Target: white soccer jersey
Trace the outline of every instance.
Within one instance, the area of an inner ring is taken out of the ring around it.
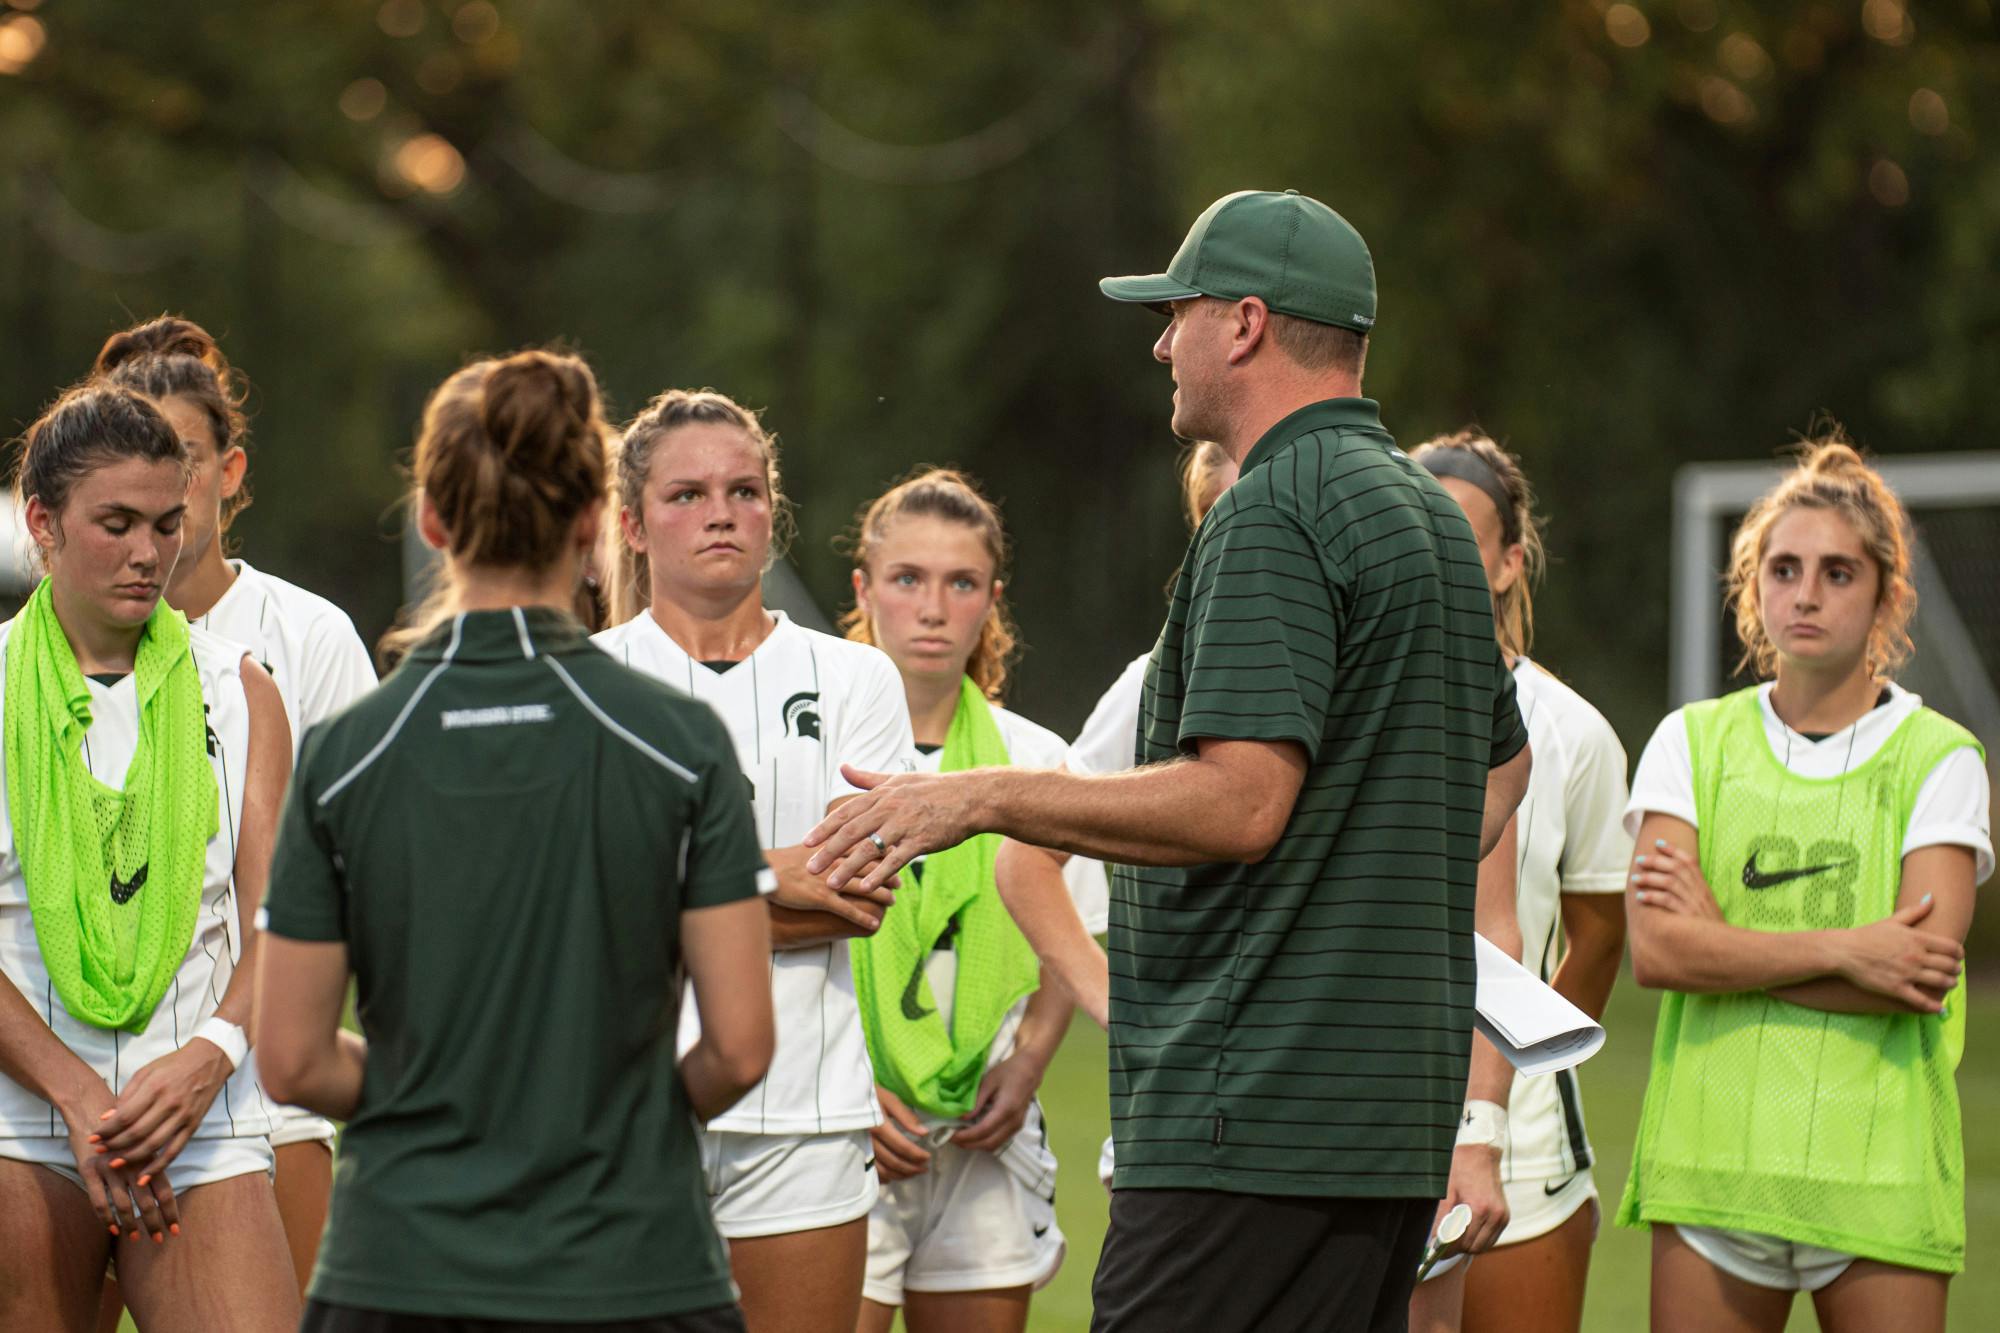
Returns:
[[[829,803],[857,792],[838,773],[842,763],[877,772],[909,771],[914,752],[902,682],[891,660],[877,649],[800,627],[778,611],[773,631],[748,657],[720,672],[693,659],[646,612],[592,637],[595,643],[622,663],[664,680],[714,708],[731,733],[750,791],[760,844],[767,849],[794,847],[825,816]],[[774,952],[771,978],[777,1045],[767,1077],[730,1110],[709,1123],[710,1130],[770,1134],[821,1134],[870,1127],[881,1119],[856,1003],[847,940]],[[692,995],[682,1009],[681,1049],[691,1047],[700,1030]]]
[[[290,725],[295,756],[307,729],[374,689],[378,682],[367,650],[346,613],[328,599],[236,560],[237,578],[219,600],[193,624],[245,645],[277,683]]]
[[[208,844],[201,904],[187,954],[143,1033],[99,1029],[74,1018],[63,1005],[41,957],[7,803],[0,800],[0,969],[62,1041],[118,1094],[137,1070],[188,1041],[199,1024],[214,1014],[233,974],[241,940],[234,867],[249,743],[249,710],[238,671],[244,648],[195,627],[190,633],[211,735],[210,759],[218,789],[218,831]],[[135,680],[129,675],[112,686],[90,680],[93,722],[82,743],[85,763],[97,780],[121,788],[139,735]],[[257,1085],[254,1050],[224,1085],[195,1134],[199,1138],[263,1137],[275,1127],[274,1110]],[[66,1136],[67,1129],[54,1106],[0,1075],[0,1156],[5,1156],[7,1138]],[[0,689],[4,689],[5,645],[12,623],[0,627]],[[7,778],[0,756],[0,784]]]
[[[284,705],[296,756],[308,728],[341,710],[376,687],[377,680],[369,654],[347,614],[328,599],[234,559],[237,577],[226,592],[194,624],[244,645],[274,678]],[[332,1122],[300,1108],[280,1105],[278,1113],[287,1128],[280,1132],[280,1143],[300,1138],[330,1139],[334,1131]]]
[[[1578,693],[1524,657],[1514,668],[1518,704],[1534,752],[1529,784],[1517,813],[1517,912],[1523,940],[1522,965],[1545,982],[1553,978],[1560,957],[1561,895],[1622,893],[1633,844],[1621,821],[1626,798],[1626,754],[1607,720]],[[1509,1135],[1501,1166],[1504,1182],[1550,1180],[1569,1176],[1592,1162],[1574,1070],[1532,1077],[1515,1076],[1509,1098]]]

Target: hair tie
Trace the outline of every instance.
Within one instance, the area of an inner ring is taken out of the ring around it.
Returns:
[[[1453,477],[1474,485],[1492,501],[1503,524],[1503,538],[1509,544],[1519,541],[1521,536],[1514,503],[1508,496],[1505,486],[1491,465],[1476,452],[1458,445],[1437,445],[1425,450],[1417,461],[1435,477]]]

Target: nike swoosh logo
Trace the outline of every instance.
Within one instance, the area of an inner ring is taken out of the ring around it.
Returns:
[[[1050,1228],[1050,1224],[1045,1224],[1038,1227],[1032,1228],[1034,1237],[1039,1238],[1045,1235]]]
[[[916,1021],[935,1012],[935,1010],[923,1007],[918,991],[924,975],[921,962],[914,971],[901,996],[901,1012],[906,1019]]]
[[[120,880],[115,871],[111,871],[109,890],[114,903],[121,906],[128,902],[146,882],[150,863],[140,866],[129,881]]]
[[[876,1164],[876,1158],[870,1155],[864,1163],[864,1173],[873,1170]]]
[[[1795,880],[1816,875],[1829,870],[1841,868],[1854,863],[1849,860],[1774,872],[1759,872],[1756,867],[1756,856],[1754,852],[1744,865],[1741,878],[1745,888],[1752,890],[1762,890]]]
[[[1582,1173],[1578,1172],[1562,1180],[1551,1184],[1545,1183],[1544,1188],[1545,1196],[1553,1196],[1559,1193]]]

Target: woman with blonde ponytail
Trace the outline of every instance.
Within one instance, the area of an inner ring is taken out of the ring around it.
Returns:
[[[731,744],[711,711],[594,650],[571,611],[605,508],[607,430],[591,370],[575,356],[530,351],[474,363],[445,380],[428,402],[413,464],[417,530],[444,558],[436,612],[379,690],[314,730],[303,750],[285,809],[266,914],[259,1010],[266,1085],[279,1097],[347,1122],[343,1159],[303,1324],[306,1333],[439,1333],[466,1328],[615,1328],[658,1333],[741,1331],[725,1252],[708,1210],[694,1122],[717,1116],[763,1075],[772,1045],[763,867]],[[674,1035],[684,977],[712,1020],[676,1062]],[[341,1028],[351,979],[361,1034]]]
[[[1026,1326],[1031,1293],[1055,1276],[1067,1246],[1054,1216],[1055,1169],[1035,1094],[1073,1015],[1074,1003],[1061,986],[1041,984],[1033,951],[1000,900],[993,879],[999,836],[985,834],[907,866],[900,904],[876,934],[853,944],[858,999],[885,1119],[873,1132],[881,1195],[869,1222],[869,1263],[860,1333],[888,1333],[899,1307],[909,1333],[1017,1333]],[[1053,769],[1068,751],[1058,736],[1000,705],[1017,640],[1003,596],[1008,547],[998,508],[962,473],[933,467],[911,475],[866,506],[851,544],[855,605],[841,623],[851,639],[881,647],[898,667],[923,772],[1003,765]]]
[[[912,761],[910,724],[895,666],[877,649],[804,628],[763,604],[763,578],[790,534],[791,513],[780,483],[776,443],[755,414],[720,393],[676,389],[658,395],[623,432],[614,481],[623,546],[612,571],[612,627],[593,637],[606,653],[714,707],[730,732],[754,808],[757,836],[777,880],[768,900],[774,955],[768,972],[778,1045],[765,1081],[707,1125],[702,1140],[711,1206],[726,1240],[749,1328],[777,1333],[852,1333],[860,1310],[869,1212],[876,1202],[877,1182],[869,1131],[881,1119],[854,991],[848,939],[877,931],[895,895],[886,889],[859,895],[837,892],[804,869],[803,835],[856,790],[840,773],[843,763],[874,771],[906,769]],[[684,1009],[682,1041],[691,1041],[710,1017],[706,1005]]]
[[[1518,703],[1535,757],[1526,794],[1501,842],[1479,866],[1476,928],[1595,1018],[1601,1016],[1622,960],[1625,933],[1622,891],[1632,841],[1620,824],[1626,799],[1624,751],[1610,725],[1588,701],[1529,657],[1533,631],[1532,595],[1544,562],[1539,516],[1520,460],[1479,430],[1467,429],[1426,442],[1409,451],[1459,505],[1472,528],[1492,595],[1495,638],[1513,668]],[[1463,1142],[1454,1150],[1446,1203],[1465,1201],[1500,1229],[1490,1249],[1457,1266],[1440,1265],[1412,1296],[1411,1328],[1419,1333],[1559,1333],[1580,1328],[1589,1261],[1601,1216],[1578,1081],[1573,1070],[1532,1077],[1517,1076],[1485,1039],[1475,1035],[1467,1103],[1486,1101],[1498,1132],[1489,1142]]]
[[[1892,681],[1912,647],[1906,629],[1914,607],[1908,515],[1883,479],[1838,432],[1803,445],[1797,465],[1746,514],[1733,543],[1727,582],[1746,663],[1766,682],[1676,711],[1659,725],[1640,760],[1625,821],[1639,839],[1627,899],[1635,979],[1664,991],[1649,1082],[1619,1223],[1652,1227],[1652,1318],[1656,1332],[1783,1329],[1798,1291],[1810,1293],[1822,1329],[1943,1330],[1949,1277],[1965,1266],[1965,1176],[1955,1070],[1964,1045],[1963,945],[1978,885],[1994,868],[1981,744]]]

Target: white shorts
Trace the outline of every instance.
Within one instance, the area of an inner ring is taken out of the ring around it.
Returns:
[[[301,1108],[290,1106],[278,1106],[275,1113],[275,1127],[269,1139],[274,1149],[305,1142],[322,1142],[331,1150],[337,1136],[336,1126],[330,1120]]]
[[[1815,1292],[1837,1279],[1857,1257],[1852,1254],[1791,1241],[1761,1233],[1676,1224],[1677,1233],[1700,1256],[1719,1269],[1743,1281],[1775,1290]]]
[[[704,1130],[699,1132],[702,1166],[711,1209],[720,1234],[727,1239],[743,1239],[805,1231],[840,1225],[868,1215],[879,1193],[868,1129],[860,1129],[822,1135],[766,1135]]]
[[[882,1185],[869,1222],[869,1246],[864,1296],[881,1305],[902,1306],[906,1292],[964,1292],[1027,1286],[1038,1289],[1054,1277],[1066,1254],[1066,1241],[1056,1221],[1052,1187],[1046,1195],[1034,1191],[997,1154],[933,1142],[930,1167],[914,1177]]]
[[[242,1136],[191,1139],[165,1171],[177,1194],[184,1194],[197,1187],[261,1170],[270,1176],[274,1171],[274,1156],[267,1138]],[[51,1169],[81,1190],[87,1189],[65,1137],[0,1138],[0,1158],[31,1163]]]
[[[1107,1193],[1111,1192],[1115,1168],[1114,1139],[1108,1135],[1102,1145],[1098,1161],[1098,1173],[1100,1181]]]
[[[1502,1186],[1510,1214],[1509,1222],[1495,1245],[1506,1246],[1538,1238],[1560,1227],[1586,1205],[1601,1213],[1592,1171],[1587,1167],[1567,1175],[1555,1178],[1507,1182]],[[1593,1224],[1593,1238],[1598,1228]]]

